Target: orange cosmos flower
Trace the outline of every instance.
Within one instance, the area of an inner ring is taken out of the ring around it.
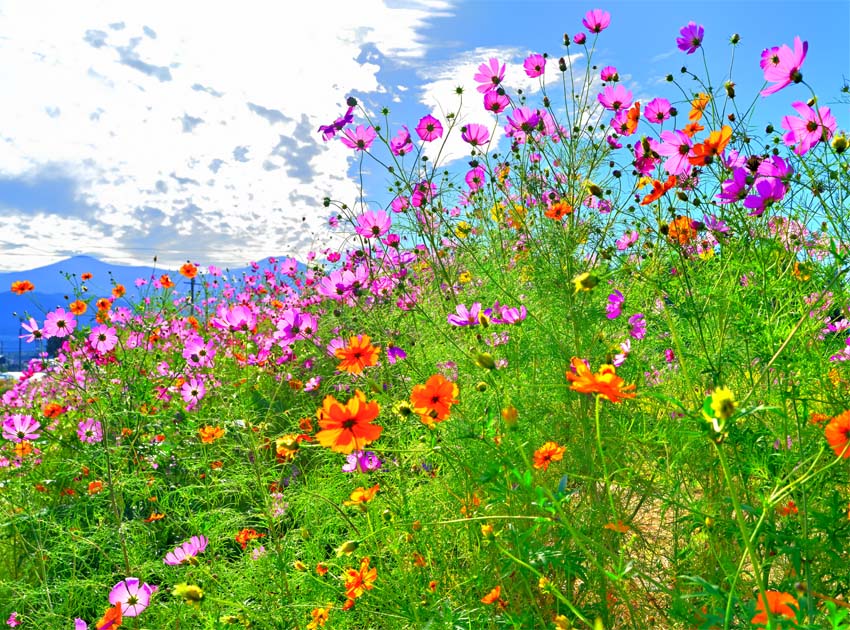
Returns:
[[[829,444],[837,456],[845,458],[850,458],[850,447],[847,446],[850,444],[850,411],[846,411],[831,419],[825,429],[825,436]]]
[[[180,274],[188,279],[192,279],[196,277],[198,273],[198,267],[190,262],[188,262],[180,267],[179,272]]]
[[[378,415],[381,409],[376,401],[366,401],[365,395],[360,390],[356,390],[355,395],[344,405],[338,401],[331,395],[325,397],[322,408],[317,411],[317,417],[320,430],[315,437],[321,445],[330,448],[334,451],[347,454],[355,450],[362,450],[368,444],[378,439],[382,431],[382,427],[371,424]]]
[[[705,166],[711,163],[714,157],[722,153],[725,149],[731,137],[732,130],[730,126],[725,125],[718,131],[711,131],[708,139],[703,142],[692,147],[692,155],[688,157],[690,164],[697,166]]]
[[[265,534],[259,533],[253,529],[246,528],[239,531],[235,537],[235,539],[240,545],[243,551],[245,550],[249,541],[253,540],[258,539],[265,536]]]
[[[675,186],[678,180],[675,175],[670,175],[666,181],[662,183],[661,181],[652,179],[652,192],[646,195],[640,203],[640,205],[647,205],[657,200],[664,194]]]
[[[429,426],[447,419],[450,413],[451,406],[458,403],[457,397],[459,392],[457,385],[443,377],[440,373],[430,377],[424,385],[414,385],[411,395],[411,405],[414,411],[419,414],[422,422]]]
[[[483,597],[482,597],[480,601],[485,604],[489,605],[494,603],[500,600],[501,586],[496,586]]]
[[[625,398],[635,398],[636,394],[629,392],[635,388],[635,384],[625,385],[623,379],[617,376],[615,369],[612,365],[602,365],[597,373],[593,373],[584,361],[574,356],[571,360],[571,370],[566,372],[566,377],[572,384],[570,389],[587,394],[597,394],[615,404]]]
[[[693,138],[697,133],[704,130],[704,126],[700,125],[696,122],[686,124],[684,128],[682,128],[682,132],[686,134],[689,138]]]
[[[686,245],[697,236],[697,230],[692,226],[692,222],[690,218],[686,216],[678,216],[667,226],[667,235],[670,240],[678,243],[683,246]]]
[[[561,446],[554,442],[549,441],[535,451],[533,457],[533,465],[535,469],[547,470],[552,461],[560,461],[563,457],[566,448]]]
[[[104,297],[96,300],[96,306],[99,311],[107,311],[111,309],[111,302],[108,298]]]
[[[604,529],[614,531],[622,534],[627,533],[630,529],[628,525],[624,524],[622,520],[618,520],[617,523],[608,523],[602,527]]]
[[[354,605],[354,600],[363,595],[365,591],[373,589],[377,576],[377,571],[375,568],[369,569],[370,557],[362,558],[359,569],[347,569],[344,579],[344,585],[348,601],[346,604],[349,608]]]
[[[54,402],[43,404],[42,408],[42,412],[45,417],[49,419],[55,418],[65,412],[65,408],[61,405]]]
[[[104,615],[95,625],[96,630],[113,630],[113,629],[121,626],[123,622],[122,615],[122,605],[120,602],[108,609]]]
[[[88,488],[89,495],[93,495],[98,493],[102,490],[104,485],[102,481],[98,480],[97,481],[93,481],[89,483]]]
[[[212,443],[224,436],[225,432],[223,428],[207,425],[200,428],[198,432],[202,442],[208,444]]]
[[[143,519],[145,523],[150,523],[161,519],[164,518],[164,513],[160,513],[152,512],[150,516],[150,517]]]
[[[704,114],[705,109],[710,99],[709,95],[700,92],[691,103],[692,108],[688,117],[690,122],[697,122],[701,120]]]
[[[93,278],[93,274],[89,272],[85,272],[81,274],[81,280],[83,281],[87,281]]]
[[[557,202],[550,204],[543,215],[554,220],[560,220],[573,212],[572,206],[565,201],[562,200]]]
[[[87,310],[87,304],[81,300],[77,299],[69,304],[69,309],[73,314],[78,316],[84,314]]]
[[[168,274],[163,274],[160,278],[160,283],[162,287],[167,289],[175,286],[173,282]]]
[[[352,374],[361,374],[365,367],[373,366],[377,364],[380,348],[372,345],[369,335],[359,335],[350,337],[348,346],[342,348],[338,348],[335,352],[335,356],[343,361],[338,366],[339,370],[348,372]]]
[[[328,568],[323,563],[319,562],[316,566],[315,571],[319,576],[323,576],[328,573]]]
[[[765,594],[767,601],[765,606],[765,597],[760,595],[756,608],[757,613],[751,620],[751,624],[765,625],[768,621],[768,615],[768,609],[773,617],[783,617],[794,620],[796,619],[796,612],[791,606],[799,609],[799,604],[796,598],[788,593],[771,590],[767,590]]]
[[[112,295],[117,299],[123,297],[126,293],[126,289],[123,284],[118,284],[113,287],[112,291]]]
[[[344,501],[344,505],[353,505],[364,504],[372,500],[380,489],[379,483],[368,489],[361,487],[359,487],[352,492],[350,496],[350,500]]]
[[[11,284],[11,292],[18,295],[22,295],[35,289],[33,283],[27,280],[21,281],[13,281]]]
[[[626,133],[622,135],[631,135],[636,132],[641,115],[641,106],[639,101],[636,101],[628,111],[626,121]]]

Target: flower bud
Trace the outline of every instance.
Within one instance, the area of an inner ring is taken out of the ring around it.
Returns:
[[[343,555],[350,555],[356,551],[360,545],[359,541],[350,540],[343,543],[336,551],[336,557],[340,557]]]
[[[477,353],[475,363],[480,367],[489,370],[494,370],[496,367],[495,361],[490,353],[484,352]]]

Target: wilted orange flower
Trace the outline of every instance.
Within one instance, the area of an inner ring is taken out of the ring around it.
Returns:
[[[198,273],[198,267],[190,262],[188,262],[180,267],[179,272],[180,274],[188,279],[191,279],[196,277]]]
[[[335,357],[342,360],[337,369],[348,372],[352,374],[361,374],[365,367],[373,366],[377,364],[380,348],[372,345],[369,335],[358,335],[350,337],[348,346],[342,348],[338,348],[335,352]]]
[[[83,281],[87,281],[93,278],[93,274],[89,272],[85,272],[81,274],[81,280]]]
[[[533,466],[537,469],[547,470],[551,462],[561,460],[566,449],[555,442],[549,441],[535,451],[533,457]]]
[[[494,603],[500,600],[501,587],[497,585],[483,597],[482,597],[480,601],[485,604],[489,605]]]
[[[207,425],[199,428],[199,433],[202,443],[206,443],[209,444],[214,442],[224,436],[225,430],[220,427]]]
[[[93,495],[99,493],[103,488],[103,482],[99,480],[89,482],[88,489],[89,495]]]
[[[159,520],[163,518],[164,518],[164,513],[160,513],[152,512],[150,516],[149,517],[144,519],[144,522],[149,523]]]
[[[78,316],[84,314],[87,310],[87,304],[81,300],[77,299],[69,304],[69,309],[73,314]]]
[[[570,389],[587,394],[598,394],[611,402],[616,403],[627,398],[635,398],[636,394],[629,392],[635,388],[635,384],[625,385],[623,379],[617,376],[615,369],[612,365],[602,365],[597,373],[593,373],[584,361],[574,356],[571,360],[571,370],[566,371],[566,377],[572,384]]]
[[[380,489],[379,483],[368,489],[361,487],[356,488],[350,495],[350,500],[344,501],[344,505],[353,505],[364,504],[372,500]]]
[[[322,408],[317,411],[317,417],[320,430],[315,437],[321,445],[330,448],[335,451],[347,454],[354,450],[361,450],[368,444],[378,439],[383,428],[371,423],[377,417],[380,411],[380,407],[377,401],[366,401],[365,395],[360,390],[356,390],[354,396],[344,405],[338,401],[331,395],[325,397]]]
[[[812,413],[809,418],[809,422],[812,424],[820,424],[829,421],[830,417],[826,414],[818,413]]]
[[[619,520],[615,523],[608,523],[603,526],[604,529],[610,530],[619,533],[623,534],[628,532],[630,528],[621,520]]]
[[[321,562],[316,565],[315,571],[319,576],[323,576],[328,573],[328,568]]]
[[[690,122],[697,122],[701,120],[704,114],[705,109],[710,100],[710,96],[704,93],[699,93],[691,103],[692,108],[688,117]]]
[[[550,204],[543,215],[554,220],[559,220],[573,212],[572,206],[565,201],[561,200]]]
[[[791,606],[799,609],[799,604],[797,599],[788,593],[773,590],[769,590],[765,592],[767,603],[765,606],[765,598],[760,595],[756,606],[757,613],[751,620],[752,624],[766,625],[768,621],[768,616],[767,611],[769,610],[772,616],[777,617],[777,616],[784,617],[788,619],[796,619],[796,612]]]
[[[235,537],[235,539],[240,545],[243,550],[245,550],[249,541],[253,540],[258,539],[266,535],[261,533],[256,532],[256,530],[248,528],[246,528],[239,531]]]
[[[96,301],[96,306],[99,311],[107,311],[111,309],[112,302],[106,297],[102,297]]]
[[[825,429],[825,436],[829,444],[837,456],[845,458],[850,458],[850,427],[850,411],[845,411],[831,419]]]
[[[12,292],[18,295],[22,295],[35,289],[33,283],[27,280],[21,281],[13,281],[11,284],[11,292]]]
[[[696,134],[705,129],[704,127],[696,122],[691,122],[686,125],[682,128],[682,132],[686,134],[689,138],[693,138]]]
[[[113,630],[113,629],[121,626],[123,622],[122,615],[122,605],[120,602],[107,610],[103,617],[95,625],[96,630]]]
[[[664,194],[675,186],[677,182],[677,177],[671,174],[665,182],[653,179],[652,182],[652,191],[641,200],[640,205],[647,205],[657,200]]]
[[[163,274],[160,278],[160,283],[163,288],[172,288],[175,286],[173,282],[168,274]]]
[[[686,216],[677,216],[668,226],[667,231],[667,235],[670,240],[678,243],[683,246],[688,244],[692,240],[697,237],[698,231],[692,226],[692,220]]]
[[[417,385],[413,387],[410,400],[414,411],[419,414],[422,422],[430,427],[435,423],[443,421],[448,418],[452,405],[458,403],[457,397],[459,392],[457,385],[439,374],[435,374],[428,379],[424,385]]]
[[[732,130],[730,126],[725,125],[718,131],[713,131],[709,133],[709,138],[702,143],[694,145],[692,148],[693,155],[688,157],[690,164],[698,166],[705,166],[711,163],[714,157],[722,153],[725,149],[731,137]]]
[[[369,569],[370,557],[362,558],[359,569],[348,569],[345,574],[344,581],[344,585],[348,602],[345,603],[349,608],[354,605],[354,600],[362,595],[367,590],[373,589],[377,576],[377,571],[375,568]]]

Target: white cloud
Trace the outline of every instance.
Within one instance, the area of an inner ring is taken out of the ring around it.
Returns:
[[[328,238],[324,225],[329,212],[320,203],[325,194],[352,201],[357,195],[356,183],[345,176],[353,155],[338,142],[324,144],[315,129],[341,115],[347,93],[385,93],[378,76],[382,56],[407,65],[427,52],[420,28],[452,7],[444,0],[418,0],[405,3],[361,0],[354,11],[349,1],[299,2],[297,14],[289,3],[257,0],[235,4],[182,0],[178,2],[23,0],[0,6],[0,120],[8,121],[0,130],[0,179],[37,179],[45,172],[60,172],[77,183],[79,216],[62,216],[45,207],[34,222],[33,211],[0,207],[4,252],[14,248],[15,256],[0,254],[0,268],[10,269],[45,264],[45,255],[84,251],[117,262],[146,262],[157,252],[161,262],[179,262],[189,256],[201,262],[240,264],[253,257],[274,254],[305,255],[317,236]],[[379,55],[362,54],[373,48]]]

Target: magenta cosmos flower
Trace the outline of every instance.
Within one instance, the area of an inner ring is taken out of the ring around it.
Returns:
[[[354,118],[353,115],[354,106],[350,105],[349,106],[345,114],[337,119],[329,125],[323,125],[319,127],[318,131],[322,133],[324,141],[327,141],[334,137],[335,134],[343,129],[346,125],[352,123]]]
[[[340,139],[345,146],[360,151],[368,149],[377,137],[377,132],[371,127],[365,127],[359,124],[354,131],[347,129],[343,130]]]
[[[38,431],[41,425],[29,415],[17,414],[11,414],[6,417],[3,424],[3,437],[11,442],[20,443],[25,440],[28,441],[38,439],[40,435]]]
[[[800,114],[800,118],[789,116],[782,117],[781,127],[789,132],[784,137],[785,144],[789,146],[795,145],[794,152],[798,155],[803,155],[820,141],[828,141],[836,131],[837,123],[829,108],[824,107],[815,110],[803,102],[793,102],[792,107]]]
[[[477,166],[466,173],[465,180],[471,192],[479,190],[483,187],[486,181],[486,172],[483,167]]]
[[[120,604],[122,609],[122,616],[127,617],[135,617],[145,610],[149,606],[151,595],[156,591],[158,587],[142,583],[138,578],[132,577],[128,577],[123,580],[114,586],[109,595],[109,601],[113,606]]]
[[[100,354],[105,354],[114,349],[118,342],[118,336],[115,328],[104,325],[100,325],[93,328],[88,338],[90,344],[94,350]]]
[[[389,215],[383,210],[377,210],[375,211],[368,211],[362,214],[357,217],[355,229],[356,233],[365,238],[379,237],[385,234],[390,229],[392,222]]]
[[[416,132],[423,141],[432,141],[440,138],[443,134],[443,128],[440,121],[431,115],[429,114],[421,118],[416,128]]]
[[[390,149],[394,156],[402,156],[412,152],[413,146],[410,134],[407,127],[403,126],[396,135],[390,142]]]
[[[698,25],[692,21],[680,29],[680,36],[676,40],[678,48],[688,54],[694,53],[701,45],[704,35],[704,29],[702,25]]]
[[[505,72],[505,64],[500,64],[496,58],[490,58],[487,63],[481,64],[478,69],[478,73],[473,76],[474,80],[478,82],[477,90],[481,93],[485,93],[495,91],[504,78]]]
[[[48,339],[54,337],[61,338],[69,336],[73,333],[77,323],[72,313],[66,312],[61,306],[54,311],[48,314],[46,317],[43,328],[44,337]]]
[[[342,468],[342,472],[357,472],[365,473],[380,469],[382,465],[381,461],[374,452],[368,451],[363,451],[355,450],[347,456],[346,464]]]
[[[102,426],[100,422],[92,418],[88,418],[79,422],[78,425],[77,435],[81,442],[94,444],[102,441],[103,435]]]
[[[622,85],[613,86],[609,85],[597,96],[598,101],[606,109],[614,111],[626,110],[632,105],[632,92],[628,90]]]
[[[668,158],[664,165],[667,172],[671,175],[685,175],[689,173],[691,169],[691,165],[688,159],[692,146],[692,141],[685,133],[680,130],[671,131],[669,130],[661,133],[660,137],[662,141],[652,148],[659,154]]]
[[[762,96],[770,95],[782,89],[791,83],[799,83],[803,79],[800,68],[807,54],[808,42],[802,42],[798,36],[794,40],[794,47],[793,51],[785,43],[780,47],[773,47],[762,51],[760,65],[764,73],[765,81],[775,83],[761,91]]]
[[[489,131],[484,125],[472,123],[463,127],[461,139],[473,146],[481,146],[487,144],[490,138]]]
[[[469,309],[465,304],[460,304],[456,306],[456,314],[451,314],[446,317],[449,324],[460,327],[477,325],[482,322],[482,317],[488,321],[493,310],[487,309],[482,312],[480,302],[474,302]]]
[[[494,90],[484,94],[483,100],[485,109],[495,114],[500,114],[509,106],[509,100],[507,96]]]
[[[524,70],[529,78],[535,78],[544,74],[545,70],[546,60],[543,55],[535,53],[526,58],[523,64]]]
[[[599,33],[610,25],[610,14],[607,12],[600,9],[594,9],[587,12],[587,13],[581,23],[592,33]]]
[[[647,103],[645,111],[645,116],[648,121],[652,123],[660,124],[669,119],[671,115],[671,104],[667,99],[661,98],[656,98]]]
[[[209,540],[204,536],[193,536],[190,540],[183,543],[167,554],[163,560],[165,564],[174,566],[182,564],[196,564],[195,557],[201,553],[206,549]]]
[[[616,82],[620,79],[616,67],[612,66],[605,66],[600,72],[600,79],[605,82]]]

